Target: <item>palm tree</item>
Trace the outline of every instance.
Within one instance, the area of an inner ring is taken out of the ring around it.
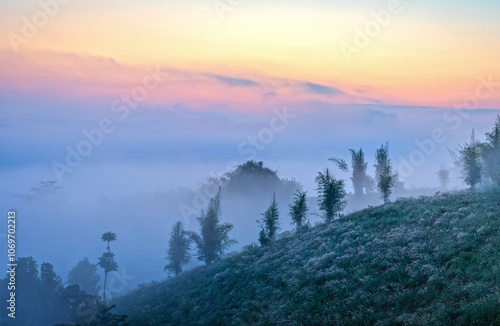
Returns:
[[[110,242],[116,240],[116,233],[108,232],[107,232],[103,234],[101,238],[103,241],[108,243],[107,247],[108,253],[110,250]]]
[[[99,259],[98,265],[104,269],[105,276],[104,281],[103,297],[103,301],[107,300],[106,299],[106,286],[108,273],[114,271],[118,271],[118,266],[114,259],[115,254],[110,251],[110,242],[116,240],[116,233],[107,232],[102,235],[101,239],[105,242],[107,242],[107,252],[103,253],[103,254]]]

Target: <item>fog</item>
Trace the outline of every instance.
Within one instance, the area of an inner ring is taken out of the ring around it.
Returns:
[[[441,192],[436,174],[442,163],[452,168],[450,189],[463,188],[459,172],[454,168],[447,149],[467,140],[473,127],[480,139],[490,129],[497,111],[487,110],[470,111],[462,116],[457,112],[440,108],[399,107],[379,105],[335,105],[318,102],[291,104],[261,109],[255,112],[196,110],[179,105],[172,107],[145,107],[132,111],[128,120],[116,122],[114,132],[103,135],[103,140],[69,172],[58,175],[54,170],[54,162],[65,164],[69,146],[75,150],[78,142],[85,139],[81,131],[94,129],[107,114],[98,108],[85,108],[58,102],[32,110],[33,103],[12,100],[5,104],[17,110],[2,110],[0,118],[1,150],[0,175],[3,182],[0,206],[3,212],[14,208],[18,217],[18,257],[33,256],[39,264],[49,261],[65,281],[69,270],[85,256],[94,264],[105,249],[105,244],[100,238],[104,232],[111,231],[117,233],[117,241],[110,244],[119,266],[118,277],[122,286],[116,286],[113,295],[122,294],[141,283],[164,279],[168,275],[163,270],[170,229],[174,221],[183,221],[188,230],[198,231],[197,217],[217,188],[212,182],[248,160],[262,161],[264,166],[276,171],[282,182],[264,184],[258,180],[249,180],[237,186],[223,185],[223,220],[235,225],[229,236],[239,242],[228,251],[236,251],[258,239],[259,226],[256,221],[270,204],[274,191],[279,204],[281,231],[293,230],[287,210],[297,187],[308,192],[309,202],[315,204],[315,178],[318,172],[330,167],[337,177],[345,180],[348,193],[353,190],[348,174],[338,170],[328,159],[334,156],[350,161],[348,149],[364,149],[368,163],[368,173],[373,175],[375,149],[389,141],[390,156],[406,190],[392,197]],[[347,206],[346,212],[358,209],[365,205],[378,205],[383,202],[375,195],[368,203]],[[310,219],[311,224],[322,221],[316,206],[312,205]],[[42,190],[40,181],[56,180],[57,189]],[[429,141],[437,127],[442,131],[441,142]],[[2,250],[6,250],[5,232],[0,232]],[[194,256],[187,269],[198,265]],[[451,116],[443,118],[444,112],[451,112]]]

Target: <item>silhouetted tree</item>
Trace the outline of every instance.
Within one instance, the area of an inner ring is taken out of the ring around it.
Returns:
[[[307,204],[307,192],[296,191],[293,204],[290,205],[290,210],[289,214],[292,220],[292,224],[296,225],[297,230],[299,230],[307,218],[308,209]]]
[[[392,167],[390,163],[390,161],[388,161],[381,176],[380,177],[378,186],[381,193],[381,198],[385,201],[383,202],[387,204],[389,202],[390,196],[392,193],[392,189],[394,186],[396,179],[396,175],[392,175]]]
[[[380,148],[376,150],[376,154],[375,156],[376,160],[376,164],[374,164],[375,170],[375,181],[378,188],[380,177],[384,172],[384,168],[385,170],[386,163],[389,159],[388,150],[388,142],[385,143],[387,144],[381,146]]]
[[[16,324],[25,325],[36,325],[42,314],[43,308],[40,290],[41,289],[40,284],[38,265],[36,261],[33,257],[21,257],[16,260],[17,265],[16,270],[16,301],[24,303],[16,305]]]
[[[481,149],[482,156],[484,164],[484,173],[492,182],[498,186],[500,186],[500,115],[497,115],[493,129],[491,132],[486,133],[486,142],[480,145]]]
[[[480,160],[481,157],[480,146],[479,142],[475,139],[475,131],[473,130],[470,137],[470,143],[465,143],[465,145],[458,145],[454,150],[450,150],[450,153],[452,156],[456,165],[460,167],[462,170],[464,182],[469,185],[471,190],[475,189],[476,185],[480,183],[482,179],[482,168]]]
[[[198,220],[200,224],[201,230],[200,235],[192,232],[190,234],[198,249],[198,259],[205,262],[206,265],[210,265],[215,261],[217,261],[232,244],[237,243],[237,241],[229,238],[228,233],[233,227],[233,225],[228,223],[220,223],[222,211],[221,202],[221,190],[220,187],[215,197],[210,199],[206,214],[202,211],[201,216]]]
[[[351,155],[351,161],[352,175],[351,180],[353,184],[354,191],[354,195],[358,197],[364,194],[364,188],[370,188],[370,178],[366,173],[367,165],[363,151],[360,147],[359,152],[349,148]],[[349,172],[349,168],[347,164],[343,159],[337,158],[330,158],[329,160],[337,164],[338,168],[345,172]]]
[[[30,286],[34,286],[38,283],[39,279],[39,275],[38,266],[37,262],[35,261],[33,257],[22,257],[17,259],[17,279],[22,280],[25,284]]]
[[[50,325],[65,320],[64,314],[65,310],[58,306],[57,302],[62,285],[62,280],[54,271],[52,264],[48,263],[42,263],[39,273],[37,261],[32,257],[22,257],[17,259],[15,294],[16,302],[21,303],[16,305],[16,312],[15,325]]]
[[[173,272],[177,276],[182,270],[182,265],[188,263],[191,257],[189,252],[191,249],[192,239],[187,231],[185,231],[182,222],[178,221],[180,222],[175,223],[171,231],[169,243],[169,248],[167,251],[167,258],[170,262],[164,267],[164,271],[168,270]]]
[[[110,242],[116,240],[116,233],[113,233],[109,231],[109,232],[104,233],[101,238],[104,242],[107,242],[107,251],[110,252]]]
[[[396,175],[392,175],[392,164],[389,158],[388,149],[388,143],[387,142],[385,146],[381,144],[381,148],[377,149],[376,156],[377,164],[374,165],[376,170],[376,178],[378,181],[377,186],[381,194],[381,197],[384,201],[384,203],[388,203],[393,188],[396,181]]]
[[[220,177],[210,177],[209,180],[211,189],[221,186],[224,193],[228,198],[232,199],[236,198],[240,200],[244,198],[252,198],[253,202],[267,199],[272,194],[272,190],[276,192],[280,198],[292,198],[295,191],[302,188],[299,182],[293,179],[282,179],[278,176],[278,172],[268,167],[261,161],[249,160],[237,166]]]
[[[40,320],[47,322],[52,322],[56,321],[61,320],[61,309],[57,305],[51,304],[57,301],[59,296],[59,292],[62,288],[62,281],[61,277],[57,275],[53,269],[53,265],[49,263],[42,263],[40,270],[40,288],[38,292],[38,295],[41,300]]]
[[[275,194],[273,194],[273,199],[271,204],[263,214],[263,218],[260,222],[261,226],[261,230],[259,236],[259,241],[261,245],[267,245],[275,241],[277,233],[279,229],[279,221],[278,223],[279,215],[278,207],[276,201]]]
[[[79,285],[80,289],[90,294],[95,295],[99,292],[99,288],[98,284],[100,279],[99,275],[97,273],[97,265],[90,263],[89,259],[85,257],[77,263],[77,264],[68,274],[68,285]]]
[[[441,187],[441,188],[445,189],[449,183],[450,181],[450,170],[445,166],[447,165],[442,164],[440,167],[440,168],[437,173]]]
[[[40,279],[42,288],[48,291],[55,291],[59,288],[58,287],[62,286],[62,281],[61,277],[56,274],[53,269],[53,265],[49,263],[42,263],[41,268]]]
[[[17,260],[16,301],[16,318],[0,319],[1,325],[58,325],[62,326],[77,325],[88,326],[121,325],[126,316],[122,315],[117,316],[110,313],[113,306],[108,308],[102,303],[97,295],[91,295],[81,291],[78,285],[70,285],[64,289],[62,280],[55,272],[52,264],[42,262],[39,273],[37,262],[31,257],[22,257]],[[0,281],[0,285],[7,287],[7,278]],[[4,290],[0,295],[4,301]]]
[[[317,178],[316,176],[316,181],[318,185],[317,192],[318,190],[318,201],[319,207],[325,214],[325,219],[327,223],[331,222],[334,218],[336,214],[342,211],[346,204],[345,198],[346,194],[344,187],[344,181],[335,179],[327,167],[324,173],[319,172]]]
[[[107,242],[107,252],[103,253],[103,254],[99,259],[98,265],[104,269],[105,279],[104,277],[103,299],[105,302],[106,298],[106,289],[107,277],[110,272],[118,270],[118,266],[114,259],[115,254],[110,251],[110,242],[116,240],[116,234],[111,232],[107,232],[102,235],[101,239],[105,242]]]

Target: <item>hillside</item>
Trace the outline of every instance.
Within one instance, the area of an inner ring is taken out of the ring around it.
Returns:
[[[391,204],[363,210],[347,216],[328,225],[320,225],[280,240],[268,248],[252,247],[211,267],[201,267],[160,283],[144,286],[114,301],[117,306],[115,312],[128,314],[130,325],[395,325],[500,325],[500,190],[496,189],[474,193],[463,192],[410,199],[401,199]]]

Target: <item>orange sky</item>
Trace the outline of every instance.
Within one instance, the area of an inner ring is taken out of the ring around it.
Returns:
[[[390,22],[369,38],[369,44],[347,59],[342,50],[342,45],[356,46],[357,29],[376,22],[370,12],[387,10],[387,2],[350,5],[344,3],[338,8],[324,7],[319,0],[317,5],[284,4],[279,1],[266,3],[243,3],[221,19],[210,4],[195,1],[187,5],[178,1],[166,3],[151,1],[146,3],[133,1],[73,2],[60,6],[56,13],[25,43],[20,44],[16,53],[9,41],[14,34],[22,37],[23,17],[31,21],[42,9],[34,2],[22,1],[16,6],[1,4],[0,29],[5,36],[0,43],[0,59],[10,64],[0,67],[4,81],[0,81],[1,90],[42,91],[41,86],[49,84],[64,90],[59,93],[86,98],[93,95],[116,94],[140,81],[147,66],[160,66],[175,69],[178,73],[171,76],[162,86],[162,94],[147,100],[162,105],[182,101],[196,106],[205,103],[245,104],[249,106],[265,105],[271,102],[321,100],[338,103],[368,103],[379,102],[395,105],[451,106],[473,95],[481,76],[500,76],[498,60],[500,53],[500,28],[492,28],[494,11],[471,12],[461,7],[455,9],[402,2],[400,13],[391,14]],[[213,76],[255,81],[254,86],[229,86]],[[307,91],[306,82],[341,91],[342,95]],[[500,90],[481,102],[481,107],[493,107],[500,102]]]

